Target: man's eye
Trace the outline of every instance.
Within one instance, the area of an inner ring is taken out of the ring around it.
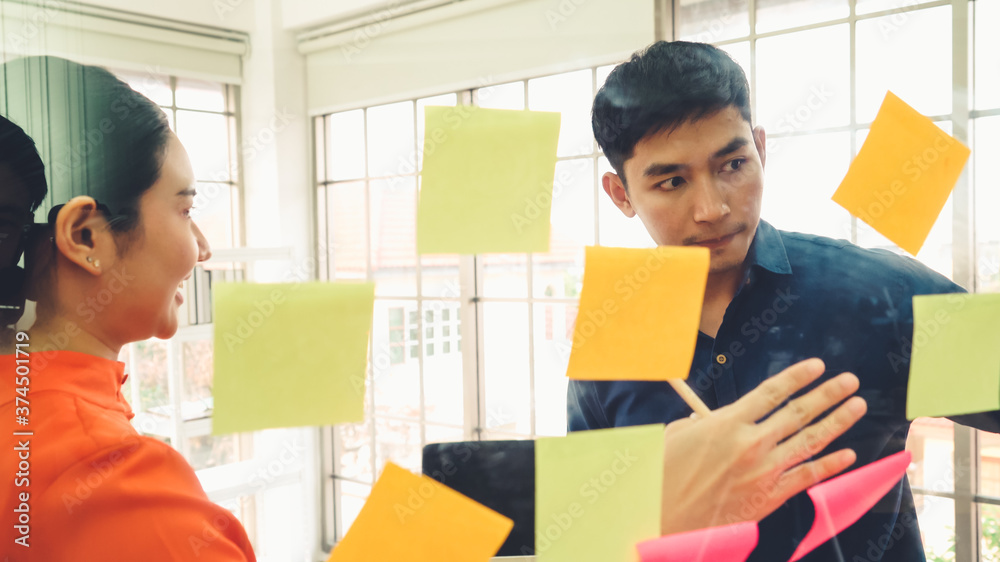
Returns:
[[[739,171],[743,165],[746,161],[746,159],[735,159],[727,163],[727,171]]]
[[[661,183],[659,187],[666,189],[671,189],[679,187],[684,184],[684,178],[677,176],[675,176]]]

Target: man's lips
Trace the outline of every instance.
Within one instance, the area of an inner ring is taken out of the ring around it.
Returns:
[[[705,239],[691,243],[691,245],[696,245],[708,247],[716,247],[725,245],[743,230],[741,229],[718,238]]]

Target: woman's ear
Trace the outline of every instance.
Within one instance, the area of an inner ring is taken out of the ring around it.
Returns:
[[[92,275],[100,275],[102,271],[102,257],[106,265],[115,254],[115,242],[108,226],[107,221],[94,199],[88,196],[79,196],[73,198],[60,209],[56,218],[53,232],[55,245],[64,257]]]

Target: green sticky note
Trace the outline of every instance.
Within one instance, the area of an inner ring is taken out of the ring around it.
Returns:
[[[470,106],[445,107],[429,106],[425,108],[425,132],[421,188],[418,207],[417,244],[419,253],[508,253],[548,251],[555,165],[561,115],[560,113],[487,109]]]
[[[359,422],[363,420],[368,341],[373,318],[374,284],[310,282],[285,284],[221,283],[212,286],[214,305],[214,395],[213,434],[222,434],[271,428]]]
[[[913,297],[914,329],[912,340],[912,355],[907,396],[907,418],[949,416],[996,410],[1000,409],[1000,312],[1000,294],[947,294],[943,295],[917,296]]]
[[[636,543],[660,536],[664,443],[664,425],[643,426],[576,432],[564,437],[538,439],[536,443],[536,489],[535,546],[537,562],[577,562],[587,560],[617,562],[639,561]]]

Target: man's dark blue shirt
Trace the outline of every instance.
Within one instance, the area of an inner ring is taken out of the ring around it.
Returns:
[[[749,252],[748,276],[727,309],[715,339],[700,332],[688,383],[712,410],[733,403],[767,379],[800,360],[816,356],[824,360],[828,372],[810,388],[842,372],[852,372],[861,379],[858,394],[867,400],[868,413],[854,426],[834,442],[822,454],[849,447],[857,453],[856,468],[904,449],[909,425],[904,413],[913,327],[912,302],[913,295],[961,292],[962,288],[913,259],[880,250],[863,249],[845,241],[804,234],[779,231],[761,220]],[[638,381],[573,381],[568,388],[568,429],[572,431],[670,422],[690,415],[691,410],[666,383]],[[925,560],[909,485],[905,477],[879,504],[848,529],[804,558],[805,562],[847,561],[921,562]],[[813,523],[813,504],[804,492],[790,500],[760,523],[760,543],[749,560],[775,562],[788,560]],[[1000,431],[1000,412],[952,417],[957,422],[995,432]],[[748,502],[746,509],[749,514],[756,508]],[[934,326],[920,326],[931,332]]]

